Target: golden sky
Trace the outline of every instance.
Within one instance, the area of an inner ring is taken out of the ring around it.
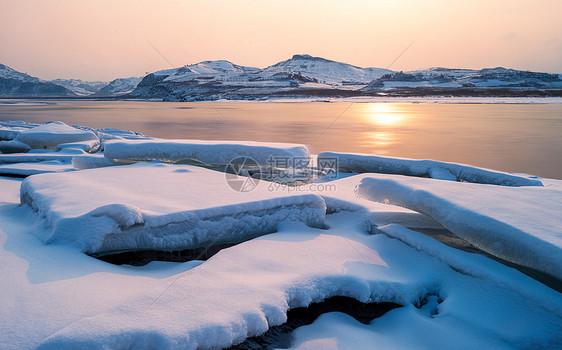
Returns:
[[[412,41],[411,47],[389,68],[396,70],[409,70],[437,66],[461,68],[478,68],[502,66],[511,68],[562,73],[562,0],[405,0],[279,1],[265,0],[257,1],[115,0],[0,0],[0,62],[13,68],[44,79],[77,78],[88,80],[111,80],[119,77],[142,76],[147,72],[170,68],[166,60],[157,53],[152,44],[176,67],[205,60],[224,59],[241,65],[264,67],[288,58],[297,53],[306,53],[365,67],[388,67]]]

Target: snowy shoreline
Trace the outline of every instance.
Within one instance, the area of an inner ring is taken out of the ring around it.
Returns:
[[[73,127],[60,123],[36,124],[13,122],[0,124],[0,150],[13,153],[0,155],[0,172],[27,178],[0,177],[0,283],[4,286],[0,293],[0,349],[142,348],[187,349],[227,348],[287,322],[288,312],[337,297],[353,298],[361,304],[390,303],[399,306],[364,324],[341,312],[322,311],[313,323],[287,329],[290,349],[323,348],[333,346],[368,349],[375,343],[394,348],[503,348],[524,347],[553,348],[562,346],[562,294],[516,269],[497,262],[504,259],[547,275],[542,281],[558,289],[562,280],[562,217],[562,180],[499,172],[459,164],[330,152],[313,157],[304,145],[268,143],[156,139],[130,131]],[[190,249],[197,252],[196,260],[185,262],[152,261],[143,266],[113,265],[83,253],[151,250],[167,251]],[[423,230],[455,235],[498,259],[453,248],[425,234]],[[211,258],[199,260],[208,248],[222,245]],[[325,165],[333,158],[339,160],[345,173]]]

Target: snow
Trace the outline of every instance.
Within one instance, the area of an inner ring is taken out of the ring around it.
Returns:
[[[0,140],[12,140],[16,137],[19,132],[32,128],[39,126],[39,124],[28,123],[23,121],[8,121],[6,122],[0,122]]]
[[[317,57],[313,57],[309,55],[294,55],[292,58],[278,63],[264,69],[264,71],[288,71],[302,74],[309,77],[316,79],[320,82],[325,82],[330,85],[342,86],[345,83],[352,83],[355,85],[366,84],[375,79],[380,77],[385,74],[394,72],[388,69],[374,68],[363,68],[340,62],[333,61]]]
[[[317,335],[303,328],[295,330],[296,344],[306,336],[318,349],[337,335],[340,348],[351,348],[359,342],[365,344],[374,337],[381,337],[389,342],[411,348],[427,345],[454,345],[467,348],[474,344],[486,344],[490,347],[538,347],[560,343],[561,320],[560,295],[516,271],[481,256],[460,252],[436,242],[443,254],[454,256],[467,265],[475,265],[493,275],[505,276],[516,288],[476,275],[461,273],[440,260],[386,235],[365,235],[349,224],[352,214],[335,214],[330,224],[334,227],[324,232],[293,224],[281,227],[280,232],[237,245],[216,255],[200,266],[180,276],[175,282],[142,294],[107,311],[81,320],[53,334],[42,343],[39,349],[93,348],[115,348],[204,349],[225,347],[261,333],[270,327],[285,322],[287,309],[305,306],[336,295],[350,296],[364,302],[394,302],[406,306],[394,310],[367,326],[353,323],[337,332],[333,327],[317,327]]]
[[[0,78],[11,79],[19,80],[25,82],[38,82],[41,81],[37,78],[30,76],[27,74],[19,72],[5,65],[1,64],[0,65]]]
[[[325,202],[315,194],[287,194],[269,191],[266,186],[259,186],[251,192],[238,192],[230,188],[223,173],[192,166],[177,166],[158,163],[140,163],[134,165],[94,169],[62,174],[46,174],[30,177],[21,184],[21,203],[29,205],[43,217],[52,231],[42,239],[46,242],[70,242],[87,253],[133,249],[150,249],[171,250],[199,248],[212,244],[221,244],[237,242],[275,231],[278,223],[287,218],[304,222],[309,225],[319,227],[324,226]]]
[[[125,165],[113,161],[107,158],[102,154],[89,154],[79,155],[73,156],[71,162],[73,167],[78,170],[82,170],[96,168],[111,166],[118,165]]]
[[[366,172],[377,173],[398,174],[411,176],[430,177],[444,180],[463,181],[485,184],[492,184],[506,186],[543,186],[540,180],[497,171],[491,170],[460,164],[443,162],[432,160],[419,160],[363,154],[354,154],[331,152],[323,152],[318,154],[318,159],[332,159],[337,158],[337,164],[339,171],[347,172],[362,173]]]
[[[93,132],[78,129],[69,126],[61,122],[52,122],[19,132],[14,140],[27,144],[32,148],[55,148],[58,144],[92,140],[96,140],[97,136]]]
[[[16,163],[0,164],[0,174],[5,175],[10,175],[27,176],[44,173],[63,172],[72,171],[76,169],[68,161],[54,160],[47,161],[28,163]]]
[[[8,154],[9,153],[24,153],[30,151],[31,149],[28,145],[22,142],[15,140],[11,140],[9,141],[0,141],[0,153]]]
[[[306,146],[297,144],[253,142],[247,141],[214,141],[192,140],[175,140],[156,139],[152,140],[111,140],[105,143],[104,152],[105,156],[110,159],[121,160],[147,161],[156,160],[170,162],[177,162],[194,160],[211,165],[225,165],[239,157],[247,157],[251,158],[261,165],[271,165],[272,158],[279,158],[290,159],[295,158],[310,159],[310,152]]]
[[[484,251],[511,262],[536,269],[557,278],[562,279],[562,199],[562,189],[553,187],[510,187],[463,183],[399,176],[385,176],[374,175],[363,178],[357,189],[358,196],[372,200],[406,207],[424,214],[434,219],[455,234]]]
[[[517,300],[530,306],[531,300],[537,301],[546,312],[560,317],[562,306],[560,297],[556,292],[543,288],[536,289],[529,285],[522,288],[526,283],[517,271],[504,267],[498,269],[497,263],[478,255],[457,251],[430,238],[396,225],[381,228],[386,235],[395,238],[417,250],[425,252],[448,265],[465,276],[471,276],[477,285],[481,281],[492,281],[501,288],[491,293],[486,292],[486,298],[479,301],[477,296],[483,290],[466,281],[459,281],[458,285],[453,286],[446,282],[438,296],[445,300],[440,304],[428,297],[429,302],[418,310],[411,308],[398,308],[391,311],[367,325],[362,324],[347,315],[339,313],[324,314],[311,325],[299,328],[293,334],[293,345],[290,349],[339,349],[343,348],[362,349],[372,349],[374,344],[383,348],[482,348],[486,349],[535,347],[542,348],[554,348],[560,346],[560,337],[551,333],[554,337],[552,342],[540,341],[532,345],[532,338],[541,331],[535,329],[532,322],[525,325],[517,322],[525,318],[517,310],[521,307]],[[518,291],[519,295],[516,299],[509,295],[513,291]],[[545,320],[537,320],[540,325]],[[492,332],[482,332],[485,328]],[[437,315],[430,315],[436,311]],[[560,326],[559,319],[556,323]]]
[[[81,150],[85,152],[92,153],[97,152],[100,148],[100,141],[97,137],[96,139],[83,141],[64,143],[57,144],[56,149],[58,151],[73,149],[74,150]]]
[[[437,67],[429,69],[395,73],[395,74],[383,76],[375,80],[365,88],[365,91],[383,89],[432,87],[437,88],[461,88],[465,87],[476,88],[521,88],[532,89],[536,88],[557,89],[562,87],[562,81],[557,75],[536,72],[522,71],[498,67],[479,70],[463,69],[452,69]]]
[[[78,79],[56,79],[49,82],[63,86],[78,95],[83,96],[91,95],[97,92],[102,88],[108,84],[108,82],[96,81],[85,81]]]
[[[11,179],[0,177],[0,265],[2,269],[0,276],[0,324],[0,349],[31,349],[37,347],[40,342],[53,333],[83,318],[100,313],[146,291],[150,290],[164,283],[170,283],[176,275],[197,266],[201,262],[175,263],[153,262],[140,268],[107,264],[64,246],[44,245],[29,233],[44,230],[36,221],[32,212],[27,207],[19,207],[19,190],[21,179]]]
[[[363,178],[370,176],[370,174],[353,174],[349,176],[323,183],[314,183],[297,187],[283,186],[285,185],[272,186],[273,190],[281,191],[285,191],[289,193],[297,192],[304,193],[315,193],[322,197],[326,203],[327,213],[351,212],[355,213],[355,220],[367,230],[374,225],[381,226],[393,223],[402,225],[413,228],[443,228],[443,226],[427,216],[411,210],[398,206],[375,202],[362,198],[358,198],[355,192],[356,186],[360,183]]]
[[[0,140],[13,140],[21,132],[26,131],[30,132],[30,130],[43,125],[43,130],[46,128],[53,128],[53,131],[56,135],[60,130],[56,129],[66,129],[66,132],[75,133],[77,128],[79,133],[81,132],[90,137],[76,142],[86,142],[86,143],[95,141],[89,133],[94,133],[101,143],[111,139],[152,139],[140,133],[129,130],[122,130],[113,128],[95,129],[77,125],[65,127],[67,126],[61,122],[51,122],[44,124],[36,124],[23,121],[8,121],[6,122],[0,122]]]
[[[160,71],[152,73],[156,75],[164,75],[168,77],[165,80],[171,81],[181,79],[186,76],[198,76],[196,75],[210,76],[245,73],[258,71],[259,68],[240,66],[225,60],[217,60],[215,61],[205,61],[194,64],[172,69]]]
[[[26,153],[0,154],[0,164],[9,163],[28,163],[48,161],[56,160],[63,161],[71,161],[75,155],[83,154],[85,152],[79,149],[68,148],[60,151],[50,149],[44,150],[32,150]]]
[[[114,95],[120,95],[129,93],[135,89],[142,79],[138,77],[132,77],[128,78],[121,78],[113,80],[103,87],[96,92],[96,95],[101,95],[105,96]]]
[[[115,348],[212,349],[230,346],[285,322],[288,309],[306,306],[334,296],[347,296],[363,302],[392,302],[403,305],[364,325],[344,313],[325,313],[310,325],[298,328],[290,336],[292,349],[343,348],[355,349],[390,348],[562,348],[562,294],[520,272],[482,255],[463,252],[410,229],[423,228],[448,229],[485,251],[561,279],[562,181],[547,179],[536,179],[457,164],[337,153],[319,155],[340,157],[346,171],[374,171],[380,167],[415,176],[363,173],[340,173],[297,186],[261,181],[251,192],[237,192],[230,187],[226,173],[189,165],[149,162],[122,165],[126,161],[158,159],[177,162],[197,160],[208,165],[225,164],[237,156],[249,156],[266,165],[270,156],[311,158],[306,146],[274,143],[152,139],[131,131],[63,126],[96,136],[87,140],[56,143],[56,149],[32,149],[28,153],[0,154],[0,173],[29,175],[35,172],[60,172],[33,175],[24,180],[0,177],[0,285],[0,349],[111,349]],[[115,266],[82,253],[136,249],[177,249],[201,247],[224,243],[235,243],[207,260],[184,263],[153,262],[143,267]],[[19,122],[0,123],[0,135],[11,141],[24,131],[41,126]],[[226,63],[205,66],[228,69]],[[457,180],[493,183],[497,185],[461,182]]]

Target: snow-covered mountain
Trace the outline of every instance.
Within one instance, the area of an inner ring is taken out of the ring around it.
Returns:
[[[321,83],[315,79],[297,72],[271,70],[240,66],[224,60],[218,61],[206,61],[178,68],[160,71],[148,75],[139,83],[137,88],[128,96],[138,98],[160,98],[173,101],[190,101],[214,99],[257,99],[296,89],[329,89],[333,86]]]
[[[0,64],[0,96],[5,97],[34,97],[39,96],[43,97],[62,96],[73,96],[76,94],[64,87],[50,82],[43,81],[38,78],[17,71],[5,65]]]
[[[508,69],[500,67],[494,68],[488,68],[480,70],[458,69],[451,69],[438,67],[425,70],[421,70],[388,74],[374,80],[361,90],[364,91],[387,90],[398,90],[406,88],[466,88],[489,89],[562,89],[562,81],[559,75],[555,74],[543,73]]]
[[[308,55],[294,55],[292,58],[262,69],[237,65],[225,60],[213,61],[206,61],[178,68],[160,71],[150,74],[144,78],[130,96],[140,98],[162,98],[168,100],[178,100],[235,99],[258,99],[278,95],[300,95],[309,93],[313,95],[336,94],[340,93],[347,95],[350,90],[361,88],[374,79],[393,72],[387,69],[371,68],[363,68]]]
[[[38,82],[41,80],[39,79],[31,76],[25,73],[20,72],[13,69],[7,66],[6,65],[0,64],[0,78],[7,79],[12,79],[27,82]]]
[[[84,81],[76,79],[44,81],[0,64],[0,96],[18,97],[83,96],[154,99],[170,101],[191,101],[225,99],[240,100],[258,100],[274,98],[313,97],[342,97],[380,95],[422,96],[427,95],[498,96],[562,96],[562,75],[517,70],[504,68],[466,69],[433,68],[406,72],[397,72],[380,68],[364,68],[309,55],[295,55],[289,59],[262,69],[238,65],[225,60],[205,61],[177,68],[158,71],[141,78],[127,78],[115,79],[109,83]]]
[[[377,68],[363,68],[340,62],[330,60],[319,57],[315,57],[305,54],[303,55],[295,55],[290,59],[278,63],[264,69],[266,71],[286,71],[298,73],[305,75],[323,83],[336,86],[348,85],[364,85],[375,79],[387,74],[395,72],[387,69]]]
[[[102,96],[117,96],[127,94],[133,91],[137,86],[142,79],[141,77],[131,77],[129,78],[122,78],[116,79],[110,82],[106,85],[97,91],[96,91],[95,95]]]
[[[80,96],[85,96],[97,93],[100,89],[106,86],[109,82],[95,81],[85,81],[78,79],[56,79],[49,81],[55,84],[63,86],[69,90]]]

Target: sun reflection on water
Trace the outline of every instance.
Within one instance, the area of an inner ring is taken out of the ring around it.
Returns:
[[[381,126],[385,127],[390,126],[398,126],[402,124],[406,119],[404,114],[398,109],[396,105],[388,103],[371,103],[366,106],[365,114],[368,119],[372,123],[377,126]]]
[[[388,149],[397,142],[397,130],[404,125],[407,119],[407,115],[401,111],[397,105],[388,103],[371,103],[364,106],[363,115],[365,119],[367,130],[362,133],[364,142],[372,151],[380,154],[384,154],[388,153]]]

